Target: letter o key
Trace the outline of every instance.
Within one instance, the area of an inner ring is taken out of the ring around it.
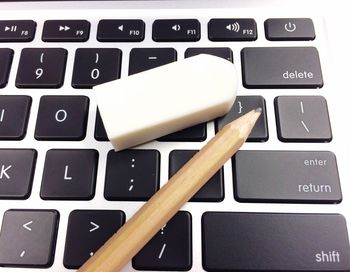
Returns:
[[[57,111],[55,115],[55,118],[57,122],[64,122],[66,120],[67,116],[67,112],[65,110],[61,109]]]

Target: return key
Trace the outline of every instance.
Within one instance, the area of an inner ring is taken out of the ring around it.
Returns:
[[[232,161],[235,199],[240,202],[267,202],[300,203],[337,203],[341,202],[342,198],[338,172],[335,155],[331,152],[325,151],[264,151],[245,150],[237,152]]]

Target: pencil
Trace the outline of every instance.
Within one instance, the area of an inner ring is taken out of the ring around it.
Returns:
[[[127,221],[125,225],[118,230],[77,272],[113,272],[120,271],[138,252],[177,212],[223,165],[227,160],[231,158],[247,139],[250,133],[262,111],[260,107],[225,125],[199,152],[198,152],[147,202]]]

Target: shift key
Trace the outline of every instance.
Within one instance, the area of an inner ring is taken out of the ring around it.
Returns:
[[[249,47],[242,49],[241,53],[242,65],[243,85],[247,88],[321,88],[323,85],[323,81],[319,55],[317,49],[314,47]]]
[[[274,151],[252,150],[244,150],[236,153],[232,161],[234,170],[234,177],[235,199],[240,202],[265,202],[300,203],[341,203],[342,197],[335,155],[331,152],[327,151]]]
[[[295,271],[325,271],[330,272],[350,271],[350,252],[347,228],[345,218],[339,214],[298,214],[284,213],[241,213],[219,212],[206,212],[202,217],[202,242],[203,248],[202,252],[203,266],[206,271],[283,271],[288,272]]]

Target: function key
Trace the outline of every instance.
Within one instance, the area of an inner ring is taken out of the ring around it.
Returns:
[[[152,35],[153,40],[159,42],[185,42],[198,41],[200,38],[200,22],[196,19],[164,19],[162,20],[155,20],[153,24]]]
[[[12,64],[13,56],[14,53],[12,49],[4,48],[0,48],[0,88],[4,88],[7,84],[10,70]]]
[[[90,27],[90,23],[85,20],[49,20],[45,21],[43,29],[42,40],[46,42],[82,42],[87,41],[89,37]]]
[[[58,88],[62,86],[64,81],[65,69],[67,57],[67,50],[62,48],[24,48],[21,53],[16,79],[16,88]]]
[[[139,42],[144,40],[145,32],[145,23],[141,20],[100,20],[98,25],[97,36],[97,40],[101,42]]]
[[[31,20],[4,20],[0,21],[0,42],[29,42],[33,40],[34,38],[36,27],[36,22],[35,22]]]
[[[214,41],[253,41],[257,39],[257,28],[256,23],[254,19],[211,19],[208,24],[208,34],[209,40]]]
[[[315,40],[315,32],[313,23],[311,19],[307,18],[277,18],[275,19],[269,19],[265,21],[265,31],[266,39],[273,41],[300,40]]]

